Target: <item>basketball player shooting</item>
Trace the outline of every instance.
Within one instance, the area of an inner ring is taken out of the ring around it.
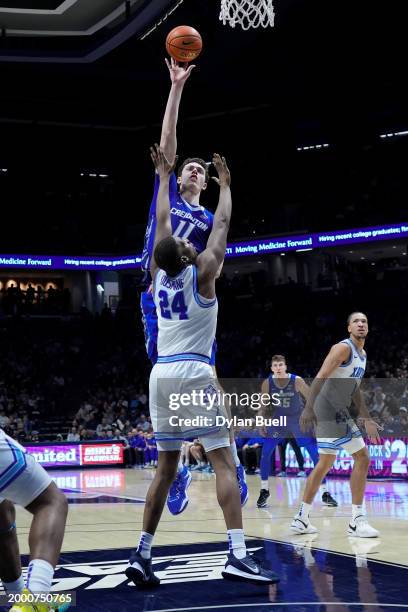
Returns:
[[[188,240],[200,254],[205,248],[213,226],[213,214],[200,204],[201,193],[206,190],[209,180],[209,175],[206,162],[198,156],[184,160],[180,165],[177,177],[173,171],[167,179],[169,183],[169,195],[171,207],[170,217],[173,236]],[[177,147],[177,125],[179,109],[183,89],[195,66],[181,66],[173,59],[165,61],[169,70],[171,85],[162,125],[160,145],[166,158],[170,163],[174,163]],[[152,285],[141,296],[141,305],[147,354],[153,365],[157,362],[157,345],[158,321],[152,293]],[[189,501],[187,489],[191,482],[191,473],[180,463],[177,475],[170,489],[167,504],[169,511],[175,516],[185,510]],[[156,212],[156,204],[160,181],[156,171],[153,199],[150,208],[142,258],[142,267],[148,276],[152,257],[157,225]],[[239,460],[232,430],[230,436],[230,449],[233,455],[240,492],[241,505],[245,504],[248,498],[248,489],[245,479],[245,472]],[[216,342],[214,338],[210,363],[215,369]]]

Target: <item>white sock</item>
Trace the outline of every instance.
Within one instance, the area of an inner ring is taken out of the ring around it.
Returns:
[[[364,504],[360,505],[358,505],[352,504],[352,521],[354,522],[357,517],[366,515],[365,514],[365,511]]]
[[[178,465],[178,466],[177,470],[179,474],[180,473],[183,471],[184,466],[180,458]]]
[[[25,587],[24,579],[23,578],[21,574],[20,576],[17,580],[12,582],[7,583],[9,582],[2,581],[6,594],[15,593],[22,593],[22,592]]]
[[[237,453],[237,449],[235,441],[232,441],[230,444],[230,448],[233,458],[236,468],[240,466],[240,461]]]
[[[296,516],[299,517],[304,518],[307,522],[309,519],[309,514],[312,507],[312,505],[302,501],[299,508],[298,512]]]
[[[54,573],[54,569],[50,563],[41,559],[34,559],[29,563],[27,577],[27,588],[33,593],[49,593],[51,588],[52,581]]]
[[[146,532],[142,531],[141,534],[139,544],[137,550],[141,555],[145,559],[149,559],[151,556],[151,549],[154,536]]]
[[[245,541],[244,533],[243,529],[231,529],[227,531],[229,546],[229,550],[235,557],[239,559],[243,559],[247,555]]]
[[[269,491],[269,484],[268,480],[261,480],[261,489],[263,489]]]

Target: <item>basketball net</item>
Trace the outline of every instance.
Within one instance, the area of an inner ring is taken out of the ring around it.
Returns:
[[[274,26],[274,17],[275,17],[272,0],[221,0],[221,10],[219,18],[225,26],[227,22],[233,29],[237,23],[245,30],[261,27]]]

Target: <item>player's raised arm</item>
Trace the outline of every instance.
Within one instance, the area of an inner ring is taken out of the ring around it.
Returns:
[[[230,223],[232,208],[232,202],[230,186],[231,180],[230,173],[225,158],[215,153],[212,161],[217,171],[220,190],[218,205],[214,216],[212,230],[209,237],[206,249],[197,257],[198,273],[198,277],[200,288],[203,283],[213,282],[217,275],[218,271],[224,260]],[[211,292],[208,297],[212,297]]]
[[[169,176],[173,170],[177,160],[177,156],[171,164],[167,159],[161,147],[156,144],[150,150],[151,157],[157,173],[160,179],[156,208],[156,228],[154,242],[154,250],[158,244],[165,238],[172,236],[172,229],[170,215],[169,184]],[[150,272],[153,277],[158,267],[154,255],[150,264]]]
[[[177,136],[176,132],[179,108],[181,97],[185,83],[195,66],[191,65],[180,66],[172,57],[170,61],[166,58],[165,60],[170,73],[171,83],[171,87],[167,103],[163,120],[160,144],[165,156],[169,162],[173,163],[175,158],[177,147]]]

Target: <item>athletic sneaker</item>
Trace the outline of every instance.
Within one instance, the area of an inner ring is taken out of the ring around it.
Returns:
[[[365,538],[372,538],[377,537],[380,535],[378,530],[374,529],[368,522],[367,518],[363,515],[359,515],[355,520],[350,522],[347,531],[347,533],[349,536]]]
[[[300,470],[297,474],[297,477],[304,477],[306,476],[306,472],[304,470]]]
[[[152,558],[147,559],[143,558],[139,552],[135,551],[130,557],[129,564],[125,571],[126,577],[132,580],[137,587],[147,589],[157,587],[160,583],[160,579],[153,573],[152,566]]]
[[[325,491],[322,495],[322,503],[323,503],[328,506],[333,507],[337,507],[338,505],[337,501],[334,499],[328,491]]]
[[[285,477],[287,476],[286,471],[280,471],[277,475],[277,477]]]
[[[318,532],[317,528],[312,525],[308,519],[300,518],[299,516],[295,516],[290,525],[290,529],[297,534],[313,534]]]
[[[249,495],[248,492],[248,487],[246,481],[246,477],[244,467],[240,464],[236,469],[238,483],[240,492],[241,506],[242,507],[247,503]]]
[[[267,499],[269,498],[270,494],[268,490],[262,489],[261,489],[259,497],[257,501],[257,506],[258,508],[262,508],[266,506],[267,504]]]
[[[223,578],[230,580],[248,582],[254,584],[271,584],[279,582],[279,576],[271,570],[262,567],[260,561],[250,555],[248,555],[242,559],[237,559],[231,552],[228,556],[226,564],[222,574]]]
[[[192,477],[190,472],[184,465],[182,471],[177,474],[176,478],[171,486],[167,499],[167,506],[170,512],[174,515],[179,514],[185,510],[189,501],[188,496],[186,492],[191,483]]]

